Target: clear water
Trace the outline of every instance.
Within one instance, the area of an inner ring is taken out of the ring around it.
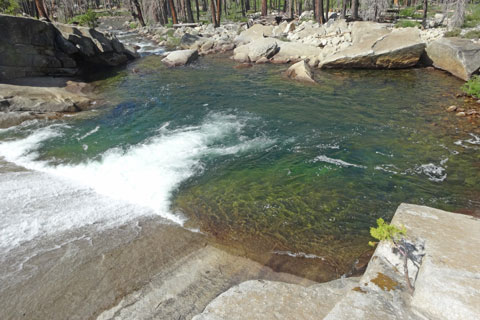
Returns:
[[[95,197],[95,207],[83,210],[75,209],[70,200],[60,203],[55,214],[45,211],[22,215],[22,221],[15,219],[31,199],[28,180],[17,188],[25,193],[1,208],[1,247],[6,250],[41,236],[93,224],[112,226],[143,216],[159,215],[168,220],[209,234],[230,246],[240,247],[250,252],[282,255],[310,261],[321,260],[333,266],[338,274],[349,272],[353,262],[367,250],[368,230],[378,217],[391,218],[400,202],[420,204],[453,211],[478,214],[480,189],[480,134],[474,124],[445,113],[444,107],[457,102],[453,95],[462,83],[443,73],[417,69],[401,71],[341,71],[317,72],[318,85],[307,85],[286,80],[281,74],[285,67],[265,65],[236,70],[228,59],[204,58],[194,66],[171,69],[163,67],[158,56],[150,56],[114,73],[106,80],[97,81],[98,90],[109,103],[105,108],[52,122],[31,122],[15,128],[0,131],[0,154],[5,160],[42,173],[41,183],[54,193],[69,186],[84,197],[82,202],[89,202],[88,197]],[[20,174],[4,175],[4,180],[15,181]]]

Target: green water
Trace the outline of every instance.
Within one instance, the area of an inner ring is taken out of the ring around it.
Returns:
[[[232,62],[226,59],[204,58],[194,66],[171,69],[162,66],[158,57],[147,57],[105,80],[97,81],[98,90],[111,105],[92,116],[61,120],[63,134],[44,141],[37,151],[36,160],[47,161],[49,166],[60,164],[76,165],[101,161],[113,149],[124,155],[136,146],[151,143],[152,137],[161,136],[165,125],[170,134],[207,123],[233,125],[226,133],[205,142],[205,151],[195,156],[196,162],[187,168],[193,172],[167,192],[171,212],[182,212],[190,219],[187,226],[199,229],[230,245],[261,253],[284,252],[313,254],[322,257],[340,274],[348,272],[356,258],[368,250],[368,231],[378,217],[390,219],[400,203],[405,202],[430,206],[447,210],[478,214],[480,187],[480,156],[478,152],[478,130],[475,126],[444,112],[444,107],[459,102],[453,97],[461,82],[443,73],[417,69],[398,71],[332,71],[316,73],[318,85],[306,85],[285,79],[281,73],[287,67],[266,65],[237,70]],[[37,124],[22,131],[0,133],[0,139],[25,136],[38,128]],[[80,140],[78,138],[98,127],[95,132]],[[155,163],[148,163],[149,168],[155,168]]]

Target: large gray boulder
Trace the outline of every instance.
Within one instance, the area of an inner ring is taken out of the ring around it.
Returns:
[[[324,68],[361,68],[370,69],[374,68],[385,69],[395,69],[411,67],[416,65],[420,59],[425,49],[425,43],[421,40],[419,30],[415,28],[407,28],[403,29],[396,29],[392,31],[386,31],[382,29],[373,29],[373,33],[366,34],[361,36],[352,31],[352,37],[355,39],[353,45],[330,56],[327,56],[324,60],[320,62],[319,67]]]
[[[45,75],[64,76],[76,75],[87,69],[92,68],[115,66],[126,63],[128,60],[136,58],[136,54],[127,49],[111,34],[105,34],[92,29],[60,24],[54,24],[34,19],[4,15],[0,15],[0,28],[2,35],[0,39],[0,80],[4,80],[29,76],[41,76]]]
[[[269,37],[273,35],[273,26],[265,26],[260,24],[256,24],[244,31],[238,36],[235,38],[235,42],[237,45],[246,44],[255,40],[261,39],[265,37]]]
[[[264,57],[268,59],[275,55],[279,49],[276,39],[270,38],[261,38],[253,41],[245,45],[240,46],[236,48],[235,47],[233,59],[238,62],[246,62],[250,61],[255,62],[260,59]]]
[[[426,49],[427,56],[431,63],[437,68],[447,71],[456,76],[466,81],[470,79],[472,75],[478,72],[480,67],[480,45],[469,40],[457,38],[441,38],[429,44]]]
[[[378,245],[356,290],[349,291],[324,319],[329,320],[368,319],[405,319],[420,320],[427,319],[450,320],[478,319],[480,312],[480,255],[476,254],[480,245],[480,220],[474,217],[411,204],[401,204],[395,214],[391,224],[406,227],[408,239],[417,251],[412,250],[412,256],[419,258],[414,266],[410,259],[408,263],[409,277],[414,288],[413,295],[407,289],[402,259],[398,251],[394,251],[390,243],[383,241]]]
[[[295,42],[291,42],[277,41],[279,48],[279,52],[274,56],[275,60],[280,61],[293,61],[298,60],[304,58],[308,58],[312,59],[319,56],[323,49],[302,43]]]
[[[172,51],[161,61],[165,64],[170,67],[181,66],[192,63],[194,61],[198,58],[198,51],[196,50],[179,50],[175,51]]]
[[[312,71],[309,66],[304,59],[294,64],[287,69],[286,74],[288,77],[294,80],[311,83],[315,83],[315,80],[313,79],[313,75]]]
[[[352,43],[355,45],[359,44],[363,42],[368,42],[370,43],[391,32],[386,26],[387,25],[374,22],[366,21],[358,21],[352,23],[351,27],[352,39]]]

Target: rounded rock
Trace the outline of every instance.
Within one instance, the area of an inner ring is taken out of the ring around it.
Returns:
[[[446,110],[447,112],[451,112],[456,111],[457,107],[458,106],[453,105],[451,106],[449,106]]]

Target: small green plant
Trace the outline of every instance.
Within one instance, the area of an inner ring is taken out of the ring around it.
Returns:
[[[20,7],[17,1],[15,0],[0,0],[0,13],[14,15],[20,12]]]
[[[370,229],[370,233],[372,237],[380,241],[384,240],[392,242],[406,236],[406,227],[399,228],[393,225],[387,223],[380,217],[377,221],[377,228],[371,227]],[[374,242],[370,241],[368,245],[373,246],[379,242]]]
[[[444,37],[459,37],[461,33],[461,29],[455,29],[445,32]]]
[[[68,23],[77,23],[82,26],[87,26],[91,28],[94,28],[98,26],[98,16],[96,12],[90,9],[88,9],[86,13],[81,15],[76,16],[68,21],[70,22]]]
[[[394,27],[397,28],[401,28],[416,27],[420,27],[421,25],[419,22],[411,20],[399,20],[395,25]]]
[[[395,249],[397,249],[403,258],[404,264],[404,268],[405,280],[411,293],[414,289],[411,284],[408,272],[408,261],[410,253],[410,247],[406,241],[406,230],[405,226],[399,227],[387,223],[380,217],[377,221],[377,227],[370,227],[370,233],[372,237],[379,241],[387,241],[391,243]],[[378,242],[369,241],[369,246],[375,246]]]
[[[467,94],[476,98],[480,98],[480,76],[476,75],[475,75],[462,86],[461,89]]]
[[[129,25],[129,28],[132,29],[136,29],[138,26],[139,25],[135,22],[131,22]]]

